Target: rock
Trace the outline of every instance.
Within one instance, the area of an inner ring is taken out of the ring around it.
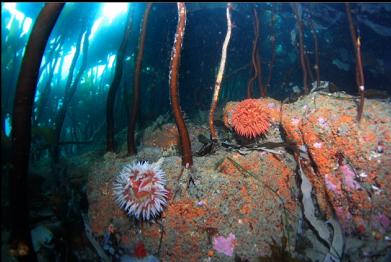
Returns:
[[[376,100],[366,99],[361,124],[357,123],[357,107],[354,97],[341,93],[328,94],[315,92],[291,104],[283,104],[281,118],[281,126],[286,136],[286,140],[293,141],[299,146],[304,146],[308,152],[314,168],[314,173],[306,173],[314,188],[316,199],[322,213],[329,219],[335,212],[347,235],[357,233],[363,236],[370,237],[370,228],[377,225],[372,218],[374,214],[380,213],[389,219],[391,215],[391,205],[387,204],[391,201],[391,177],[390,173],[391,167],[391,106],[388,100]],[[230,128],[229,114],[234,108],[233,103],[228,103],[225,110],[226,123]],[[261,99],[267,109],[268,99]],[[277,114],[272,109],[270,114]],[[390,232],[391,228],[389,226],[386,232]]]
[[[160,253],[160,258],[165,261],[201,260],[208,257],[208,252],[213,248],[212,237],[217,234],[226,235],[233,233],[236,237],[236,247],[234,252],[243,258],[254,259],[260,256],[270,255],[271,251],[269,244],[274,240],[279,242],[284,234],[288,234],[290,238],[290,245],[294,246],[294,233],[298,224],[296,220],[297,214],[300,210],[294,199],[295,184],[293,171],[280,160],[269,153],[255,151],[245,156],[235,153],[227,153],[219,151],[214,155],[206,157],[198,157],[194,159],[194,169],[190,172],[196,186],[191,185],[187,193],[178,194],[174,200],[172,193],[168,206],[164,210],[160,222],[163,226],[164,232]],[[115,203],[112,196],[112,181],[119,171],[122,164],[115,162],[111,167],[98,163],[90,177],[88,195],[90,205],[89,214],[92,229],[97,236],[101,236],[110,223],[114,223],[121,245],[132,249],[136,239],[142,239],[148,253],[154,253],[158,250],[161,233],[161,227],[155,223],[144,223],[137,233],[131,220]],[[168,183],[167,188],[173,193],[175,189],[181,167],[181,160],[179,156],[165,157],[162,167],[166,172]],[[250,176],[243,173],[228,159],[231,159],[254,175]],[[217,254],[213,257],[218,261],[226,261],[227,257],[223,254]]]
[[[42,246],[48,247],[50,245],[53,238],[53,233],[45,226],[41,224],[39,225],[38,225],[31,230],[31,234],[33,245],[34,250],[35,252],[39,252]]]
[[[135,156],[124,158],[108,158],[104,161],[97,161],[90,174],[88,184],[89,216],[93,233],[100,237],[111,223],[117,229],[115,234],[120,246],[133,251],[137,241],[142,240],[149,255],[159,252],[159,258],[165,261],[200,261],[209,259],[214,237],[235,234],[235,247],[232,258],[218,252],[213,254],[213,261],[234,261],[235,257],[252,261],[272,254],[270,246],[274,243],[281,246],[283,237],[288,240],[287,248],[294,254],[314,260],[323,260],[325,255],[320,255],[319,250],[329,250],[303,219],[300,198],[300,185],[297,181],[296,163],[292,154],[295,150],[288,152],[282,147],[278,147],[280,154],[254,150],[248,147],[245,155],[241,155],[236,148],[219,148],[214,154],[193,158],[194,164],[191,169],[181,172],[181,158],[177,150],[164,155],[166,145],[177,146],[176,126],[167,124],[144,136],[144,149]],[[345,256],[360,260],[364,255],[358,252],[359,248],[371,249],[377,242],[381,246],[386,245],[390,230],[391,208],[390,204],[391,186],[391,112],[390,102],[366,99],[363,117],[359,125],[356,120],[357,108],[353,97],[339,93],[329,95],[315,92],[292,103],[281,106],[280,102],[269,98],[259,100],[270,115],[272,127],[260,142],[279,142],[283,139],[301,150],[301,157],[305,154],[308,165],[303,171],[311,184],[315,216],[321,221],[340,222],[345,237],[354,238],[357,244],[345,250]],[[167,176],[167,187],[170,192],[168,203],[157,223],[137,223],[116,205],[113,198],[112,185],[114,179],[124,164],[140,160],[155,161],[163,155],[162,168]],[[207,132],[207,128],[188,124],[191,140]],[[230,112],[235,109],[235,102],[229,102],[225,108],[224,123],[230,130]],[[307,241],[317,244],[312,247],[307,245],[303,254],[293,248]],[[341,233],[335,235],[329,226],[330,236],[341,238]]]

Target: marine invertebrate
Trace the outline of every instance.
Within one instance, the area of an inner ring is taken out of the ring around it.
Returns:
[[[246,99],[237,104],[236,108],[232,114],[232,126],[236,133],[242,136],[249,138],[253,138],[266,133],[270,125],[269,121],[269,117],[266,111],[263,110],[259,103],[257,99]]]
[[[130,215],[132,215],[139,219],[149,220],[155,217],[162,211],[164,206],[167,204],[168,192],[165,187],[166,183],[166,179],[164,171],[160,168],[160,164],[159,162],[151,164],[147,162],[139,162],[125,165],[115,180],[113,186],[116,203]]]

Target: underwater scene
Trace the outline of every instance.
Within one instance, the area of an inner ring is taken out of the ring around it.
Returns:
[[[2,2],[1,7],[1,206],[1,261],[151,261],[249,261],[390,262],[391,257],[391,3],[199,3],[195,2],[147,3],[75,3],[22,3]]]

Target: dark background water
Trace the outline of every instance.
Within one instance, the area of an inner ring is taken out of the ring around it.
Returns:
[[[124,34],[125,24],[128,11],[125,2],[119,7],[120,12],[110,20],[104,11],[105,3],[67,3],[51,35],[42,64],[59,59],[50,79],[49,67],[42,67],[35,105],[33,122],[38,126],[53,127],[53,119],[63,101],[65,85],[69,66],[76,43],[85,23],[92,28],[93,33],[89,40],[88,62],[71,102],[63,130],[63,136],[68,136],[77,128],[80,137],[88,138],[93,130],[103,125],[107,93],[114,74],[114,59]],[[271,36],[276,38],[275,60],[271,82],[267,95],[276,99],[283,100],[293,94],[293,85],[302,89],[302,80],[296,24],[291,5],[278,3],[240,3],[235,5],[231,15],[234,26],[228,49],[226,65],[219,105],[223,105],[228,101],[245,99],[247,92],[247,84],[253,73],[251,57],[254,34],[254,9],[258,13],[260,24],[259,48],[262,65],[262,76],[265,83],[269,73],[268,66],[272,57]],[[209,109],[226,30],[226,3],[187,3],[187,21],[182,51],[179,86],[182,110],[190,117],[200,111]],[[300,5],[299,11],[304,21],[305,48],[312,68],[315,64],[314,43],[309,24],[313,21],[319,42],[320,70],[320,79],[333,82],[339,90],[356,95],[358,90],[355,81],[355,56],[344,4],[332,3],[306,3]],[[171,52],[178,17],[176,3],[155,3],[152,7],[147,30],[141,77],[141,110],[139,116],[140,127],[145,126],[162,114],[170,112],[168,75]],[[361,4],[351,4],[352,15],[361,38],[366,89],[390,90],[391,78],[391,52],[388,47],[391,39],[391,4]],[[2,3],[2,125],[4,133],[9,134],[9,125],[16,82],[26,43],[33,24],[42,7],[43,3]],[[124,70],[117,96],[115,109],[116,131],[127,126],[128,108],[132,97],[134,68],[140,29],[145,3],[132,3],[127,6],[132,14],[132,24],[130,40],[126,48]],[[49,79],[51,84],[50,93],[44,107],[38,108]],[[54,44],[60,37],[64,39],[56,54],[50,58]],[[272,9],[275,17],[274,27],[270,26]],[[75,75],[83,59],[79,58],[76,67]],[[259,90],[255,87],[254,96],[259,97]],[[109,11],[116,8],[108,6]],[[41,117],[36,116],[41,110]],[[97,26],[99,18],[102,22]],[[31,20],[31,26],[26,25]]]

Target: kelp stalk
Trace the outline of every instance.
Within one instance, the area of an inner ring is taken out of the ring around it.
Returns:
[[[357,121],[360,122],[362,116],[364,104],[364,97],[365,91],[364,82],[364,78],[362,62],[361,53],[361,46],[360,37],[358,37],[357,40],[356,48],[357,56],[357,66],[358,70],[357,70],[359,77],[358,76],[359,82],[359,87],[360,101],[358,110]]]
[[[36,106],[36,118],[33,118],[33,126],[38,126],[42,118],[44,110],[49,101],[52,86],[52,82],[55,68],[57,67],[59,61],[60,61],[58,52],[53,60],[52,58],[51,61],[55,61],[49,66],[48,70],[48,74],[46,82],[46,85],[42,88],[40,96]]]
[[[230,40],[232,28],[231,15],[231,10],[232,6],[230,2],[229,4],[228,2],[226,10],[227,22],[227,31],[225,39],[223,45],[222,49],[222,53],[219,70],[217,76],[215,84],[213,97],[212,99],[211,108],[209,114],[209,120],[210,136],[212,140],[217,140],[218,138],[217,132],[214,126],[214,114],[217,106],[220,90],[222,80],[225,68],[226,59],[227,53],[227,48]]]
[[[260,63],[258,63],[260,59],[259,54],[257,54],[259,34],[259,22],[258,15],[255,8],[253,9],[254,15],[254,36],[252,54],[252,61],[254,70],[254,74],[252,78],[249,81],[247,87],[247,98],[252,98],[253,94],[253,84],[254,80],[259,76]]]
[[[311,63],[309,58],[308,54],[305,53],[304,57],[305,57],[306,66],[308,75],[311,82],[310,82],[311,84],[314,80],[314,75],[313,75]]]
[[[261,53],[260,46],[257,42],[256,49],[256,60],[257,74],[258,86],[262,97],[266,97],[266,89],[264,85],[263,84],[262,74],[262,70]],[[258,41],[259,39],[259,32],[260,28],[258,15],[256,10],[254,7],[253,12],[254,10],[254,15],[256,19],[256,28],[258,36]]]
[[[258,46],[256,54],[256,62],[258,74],[258,77],[257,77],[259,89],[262,97],[266,97],[266,90],[264,84],[263,86],[262,72],[261,61],[261,57],[260,53],[261,53]]]
[[[271,56],[271,60],[268,66],[269,70],[269,72],[267,80],[265,87],[265,95],[267,91],[267,90],[270,86],[271,81],[272,77],[272,71],[275,61],[275,47],[276,39],[274,27],[275,17],[274,13],[274,9],[272,6],[271,12],[271,16],[270,29],[271,35],[270,39],[271,43],[271,52],[272,52]]]
[[[182,153],[182,165],[188,168],[192,166],[193,162],[192,157],[191,144],[187,128],[186,127],[184,119],[181,112],[179,94],[178,90],[179,70],[181,54],[181,50],[186,23],[186,7],[184,2],[177,3],[178,13],[178,22],[172,51],[171,56],[169,79],[170,93],[171,105],[177,127],[180,138],[181,147]]]
[[[12,163],[9,189],[10,193],[11,229],[11,254],[19,257],[19,261],[36,261],[37,259],[34,253],[31,238],[29,223],[29,204],[27,180],[31,142],[31,123],[32,111],[41,61],[50,34],[64,6],[64,3],[48,3],[43,8],[35,22],[28,40],[17,83],[13,109],[12,126]]]
[[[91,33],[92,24],[90,22],[94,16],[96,10],[91,10],[92,14],[90,18],[85,18],[86,30],[82,29],[79,37],[79,41],[77,47],[72,63],[70,71],[70,75],[68,78],[67,84],[65,89],[65,93],[62,105],[59,109],[54,121],[55,123],[55,143],[53,147],[53,159],[55,163],[58,163],[60,158],[60,139],[65,119],[69,106],[76,91],[82,76],[87,66],[87,62],[89,45],[89,37]],[[82,63],[75,78],[73,80],[73,72],[75,68],[76,62],[80,54],[81,41],[84,37],[82,50],[83,58]]]
[[[123,71],[123,67],[124,59],[126,48],[130,34],[131,30],[132,20],[132,16],[129,8],[127,19],[127,23],[125,29],[124,35],[117,53],[116,59],[115,70],[114,76],[110,87],[108,93],[106,104],[106,152],[114,152],[115,148],[114,144],[114,107],[116,94],[122,77]]]
[[[365,92],[364,77],[362,62],[361,53],[361,44],[360,37],[357,37],[354,29],[353,20],[351,14],[349,3],[345,3],[345,7],[349,23],[349,26],[352,40],[355,51],[356,61],[356,81],[358,88],[360,96],[360,100],[358,109],[357,120],[359,122],[361,121],[364,105],[364,96]]]
[[[316,74],[316,78],[317,88],[319,88],[320,84],[320,72],[319,61],[320,63],[319,56],[319,47],[317,35],[316,30],[314,26],[314,24],[311,18],[309,18],[309,23],[311,30],[312,35],[313,37],[315,52],[315,63],[314,67]]]
[[[294,4],[291,4],[293,11],[295,15],[297,27],[299,35],[299,40],[300,56],[300,60],[302,68],[303,76],[303,86],[305,94],[308,94],[307,74],[307,73],[304,50],[304,41],[303,26],[301,18],[298,11],[298,4],[296,3],[292,3]]]
[[[144,16],[138,46],[138,52],[135,69],[134,75],[133,94],[133,100],[132,107],[129,114],[129,122],[128,127],[127,140],[128,154],[133,156],[137,152],[135,140],[135,131],[138,113],[139,109],[140,97],[140,84],[141,74],[142,60],[144,51],[145,35],[146,37],[148,19],[151,9],[152,3],[147,3],[147,6],[144,12]]]

